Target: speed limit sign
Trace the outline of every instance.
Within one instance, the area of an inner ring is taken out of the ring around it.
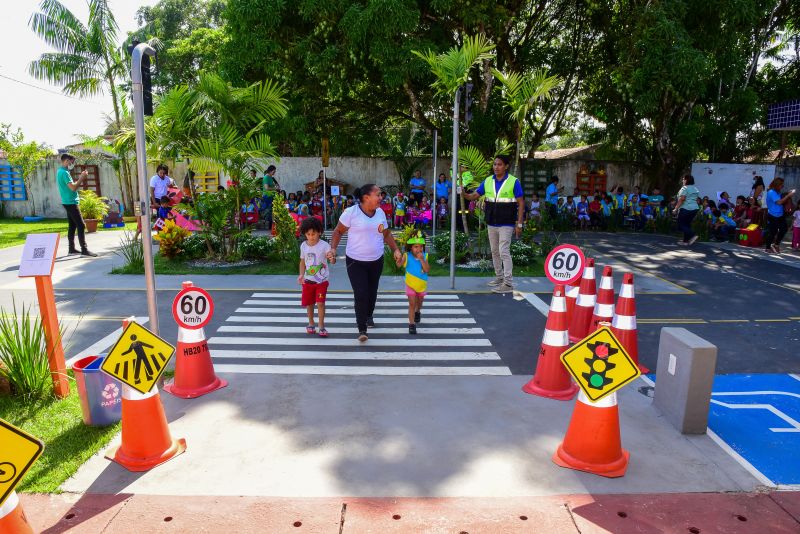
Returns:
[[[203,289],[198,287],[190,286],[183,289],[178,293],[173,302],[172,308],[173,316],[178,325],[184,328],[191,329],[198,329],[204,327],[211,319],[214,308],[213,301],[209,293]]]
[[[554,248],[546,258],[545,267],[545,274],[555,285],[567,285],[575,282],[582,277],[585,261],[585,257],[581,250],[575,245],[565,244]]]

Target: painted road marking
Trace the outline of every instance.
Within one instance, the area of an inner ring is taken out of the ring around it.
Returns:
[[[296,306],[300,305],[300,298],[293,300],[257,300],[251,299],[244,302],[244,306]],[[458,301],[443,302],[437,301],[429,302],[426,300],[423,307],[427,309],[431,307],[451,307],[456,308],[465,306],[462,302]],[[395,301],[383,301],[379,299],[376,304],[376,307],[400,307],[406,309],[408,308],[408,299]],[[340,300],[333,302],[327,302],[328,306],[332,306],[353,308],[352,301],[341,302]]]
[[[71,368],[74,362],[88,356],[95,356],[104,352],[117,342],[121,335],[124,328],[120,327],[108,335],[88,347],[76,355],[68,359],[66,363],[67,368]],[[142,325],[146,324],[150,319],[147,317],[135,317],[136,322]]]
[[[291,298],[284,292],[271,293],[265,300],[247,299],[245,304],[233,313],[208,341],[217,372],[350,375],[443,376],[512,375],[498,353],[491,350],[492,344],[458,295],[446,295],[425,304],[417,339],[408,335],[407,301],[404,294],[398,294],[394,300],[380,298],[375,313],[376,327],[369,330],[370,338],[366,343],[358,342],[351,293],[328,302],[326,321],[331,338],[305,335],[306,309],[299,306],[299,299]]]
[[[507,367],[494,366],[490,367],[432,367],[393,367],[383,366],[379,367],[365,366],[335,366],[273,365],[255,365],[215,364],[215,371],[222,373],[290,374],[350,375],[376,375],[399,376],[450,376],[454,375],[461,376],[479,376],[483,375],[504,376],[512,375]]]
[[[226,319],[226,322],[253,323],[270,323],[289,324],[294,323],[306,325],[308,320],[305,315],[291,316],[286,317],[278,316],[267,317],[253,316],[239,316],[235,315]],[[423,308],[424,319],[424,325],[445,325],[452,326],[460,324],[476,324],[475,318],[467,317],[430,317]],[[407,325],[407,319],[404,315],[403,317],[374,317],[375,324],[386,324]],[[352,324],[354,319],[350,317],[326,317],[325,324]]]
[[[208,339],[208,344],[229,345],[294,345],[300,343],[306,346],[333,346],[356,347],[381,346],[402,347],[408,344],[410,340],[408,337],[396,338],[370,338],[368,342],[362,343],[356,339],[322,338],[308,336],[305,340],[294,337],[228,337],[216,336]],[[470,347],[479,346],[492,346],[490,341],[484,338],[448,339],[446,346]],[[440,340],[425,340],[434,343],[438,347],[443,345]]]
[[[291,327],[281,325],[277,326],[259,326],[250,325],[246,326],[221,326],[217,332],[263,333],[306,334],[305,326]],[[417,327],[417,334],[461,335],[479,335],[484,334],[483,328],[437,328]],[[408,325],[404,328],[375,327],[369,331],[373,334],[408,334]],[[350,334],[355,335],[359,332],[356,327],[348,328],[331,327],[326,329],[331,334]]]
[[[523,296],[525,300],[526,300],[543,315],[547,318],[549,311],[549,304],[532,293],[519,292],[519,294]]]
[[[236,350],[228,350],[220,349],[213,352],[213,358],[262,359],[343,360],[393,360],[446,361],[477,361],[500,360],[500,356],[495,352],[432,352],[428,351],[380,352],[317,351],[289,351],[285,350],[267,351],[260,350],[243,352]]]
[[[250,307],[244,308],[237,308],[234,312],[239,313],[266,314],[282,314],[293,313],[306,314],[306,308],[300,307],[299,302],[293,302],[294,306],[285,308]],[[465,309],[442,309],[428,310],[424,308],[425,315],[469,315],[469,311]],[[395,309],[375,309],[375,315],[407,315],[407,309],[403,308]],[[353,307],[332,308],[326,308],[326,314],[347,314],[354,317]]]

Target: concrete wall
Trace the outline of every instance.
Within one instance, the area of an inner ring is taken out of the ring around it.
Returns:
[[[622,186],[626,192],[630,192],[634,186],[642,184],[643,178],[642,166],[633,162],[596,160],[589,158],[581,158],[579,159],[537,159],[533,162],[537,169],[546,169],[550,176],[555,175],[559,177],[559,185],[564,187],[565,194],[571,194],[577,183],[577,175],[582,165],[586,165],[589,170],[604,168],[607,176],[607,189],[609,190],[616,185]],[[543,194],[544,190],[540,187],[539,194]]]

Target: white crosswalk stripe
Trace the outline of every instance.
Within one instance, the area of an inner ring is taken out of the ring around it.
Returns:
[[[383,294],[379,296],[374,317],[376,327],[369,330],[369,339],[365,344],[358,341],[351,293],[329,293],[326,309],[326,326],[330,337],[324,338],[306,333],[306,310],[300,306],[300,293],[291,291],[255,292],[228,317],[208,341],[216,371],[222,373],[419,376],[449,376],[511,375],[510,371],[492,345],[483,328],[479,327],[469,310],[456,294],[434,294],[426,298],[416,336],[408,335],[407,301],[404,294]]]

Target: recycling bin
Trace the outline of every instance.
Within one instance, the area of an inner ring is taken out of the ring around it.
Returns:
[[[104,356],[88,356],[75,362],[72,367],[80,399],[84,423],[91,426],[106,426],[120,421],[122,404],[122,384],[99,369],[104,360]]]

